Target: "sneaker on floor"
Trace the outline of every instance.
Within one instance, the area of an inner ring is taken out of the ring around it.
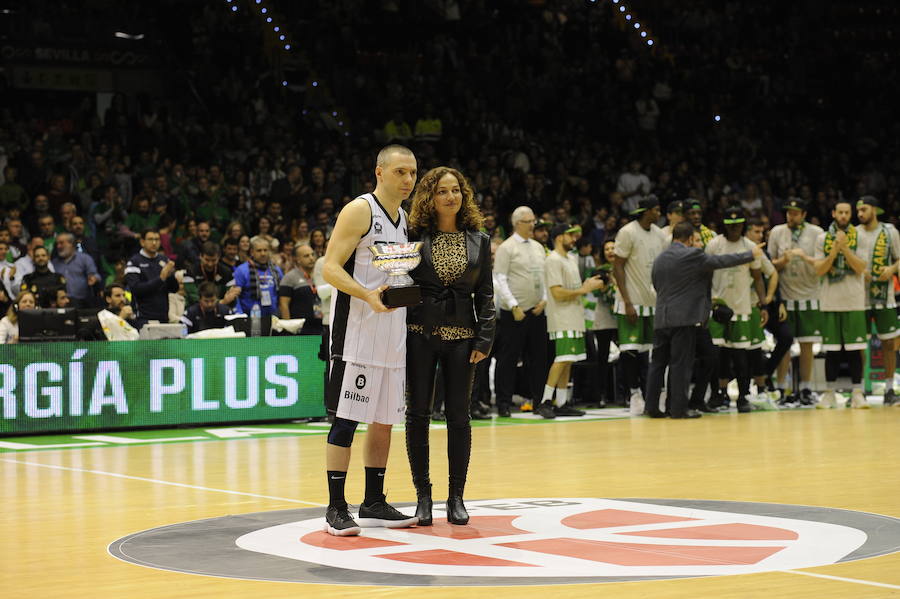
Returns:
[[[807,406],[816,404],[816,395],[810,388],[806,388],[801,390],[799,397],[799,404]]]
[[[634,416],[639,416],[643,414],[645,410],[645,401],[641,390],[638,389],[633,392],[630,397],[629,410],[630,414]]]
[[[560,407],[554,407],[553,409],[556,416],[563,417],[578,417],[583,416],[587,413],[567,404]]]
[[[360,527],[350,514],[348,506],[344,504],[341,506],[328,505],[325,516],[326,523],[325,526],[325,532],[335,536],[353,536],[358,535],[361,531]]]
[[[752,411],[752,406],[750,402],[747,398],[743,397],[738,399],[736,403],[737,411],[740,413],[748,413]]]
[[[418,521],[418,517],[405,515],[386,502],[384,498],[375,502],[370,505],[362,504],[359,509],[358,516],[359,527],[368,527],[405,528],[415,525]]]
[[[829,389],[821,396],[819,403],[815,404],[815,407],[819,409],[829,409],[837,407],[837,402],[836,395],[834,391]]]
[[[861,409],[869,409],[870,407],[864,394],[861,389],[853,389],[851,396],[850,404],[852,408]]]
[[[526,400],[521,404],[520,409],[521,412],[533,412],[533,405],[531,401]]]
[[[884,396],[884,406],[888,407],[896,404],[897,402],[894,391],[891,387],[885,391]]]
[[[551,402],[545,401],[540,404],[537,411],[537,414],[546,419],[552,419],[556,417],[556,413],[553,406]]]

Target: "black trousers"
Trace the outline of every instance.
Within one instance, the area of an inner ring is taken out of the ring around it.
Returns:
[[[597,403],[604,401],[610,405],[616,401],[615,378],[613,374],[614,364],[609,364],[609,343],[617,339],[617,329],[608,329],[606,330],[588,330],[585,338],[588,367],[573,372],[574,396],[579,398],[583,401]]]
[[[673,416],[680,416],[685,414],[688,408],[688,392],[694,361],[697,333],[700,327],[693,326],[656,329],[654,333],[654,346],[648,373],[646,407],[649,414],[658,412],[659,400],[666,368],[669,367],[668,412]]]
[[[693,366],[694,380],[694,388],[690,396],[689,407],[695,409],[701,409],[705,404],[706,389],[713,383],[713,396],[718,387],[715,377],[717,370],[718,353],[716,347],[713,343],[708,327],[698,327],[696,334],[695,349],[695,357]]]
[[[771,376],[775,371],[785,355],[790,349],[794,341],[794,337],[789,326],[787,321],[778,322],[776,310],[773,317],[770,311],[770,318],[765,327],[774,337],[776,341],[776,345],[765,364],[763,372],[758,372],[753,374]]]
[[[432,413],[435,384],[443,386],[447,423],[448,451],[450,486],[461,491],[465,484],[471,449],[470,402],[475,365],[469,362],[472,345],[472,340],[442,341],[435,336],[428,338],[421,334],[410,331],[407,338],[407,394],[406,433],[407,449],[414,485],[417,490],[425,490],[430,483],[429,464],[429,426]],[[435,377],[439,363],[441,376]]]
[[[530,309],[523,320],[517,322],[510,311],[501,310],[498,326],[502,341],[497,351],[497,362],[495,370],[495,389],[498,408],[510,408],[515,387],[516,366],[520,356],[523,356],[529,378],[528,390],[530,395],[529,399],[536,404],[540,402],[548,373],[547,360],[547,326],[545,314],[535,315]]]

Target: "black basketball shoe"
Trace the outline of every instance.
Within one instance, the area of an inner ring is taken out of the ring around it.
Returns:
[[[360,507],[358,514],[358,522],[361,527],[371,527],[404,528],[413,526],[418,522],[418,518],[414,516],[408,516],[403,514],[386,502],[383,495],[382,499],[369,505],[363,503]]]
[[[361,532],[361,528],[353,519],[349,512],[347,504],[337,506],[329,505],[326,511],[325,517],[326,521],[325,527],[325,531],[334,536],[352,536],[357,535]]]

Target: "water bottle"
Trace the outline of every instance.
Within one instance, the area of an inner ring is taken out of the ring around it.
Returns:
[[[254,304],[254,305],[251,311],[251,337],[257,337],[261,335],[261,312],[259,304]]]

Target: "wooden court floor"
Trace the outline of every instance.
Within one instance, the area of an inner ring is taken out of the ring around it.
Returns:
[[[111,597],[133,599],[148,597],[436,597],[590,597],[760,597],[859,598],[900,596],[900,553],[800,570],[710,577],[595,584],[469,587],[352,586],[252,581],[210,577],[153,569],[119,561],[108,554],[107,546],[116,539],[141,530],[219,516],[321,506],[327,502],[323,436],[288,436],[273,438],[89,448],[0,454],[0,494],[2,523],[0,581],[2,599],[60,597]],[[900,517],[900,409],[879,407],[868,410],[794,411],[713,415],[694,421],[634,419],[475,428],[467,500],[532,497],[667,498],[745,501],[829,507]],[[385,487],[390,501],[414,501],[401,431],[396,431]],[[446,491],[445,430],[432,431],[432,467],[437,499]],[[352,503],[361,499],[363,478],[357,453],[348,482],[348,497]]]

